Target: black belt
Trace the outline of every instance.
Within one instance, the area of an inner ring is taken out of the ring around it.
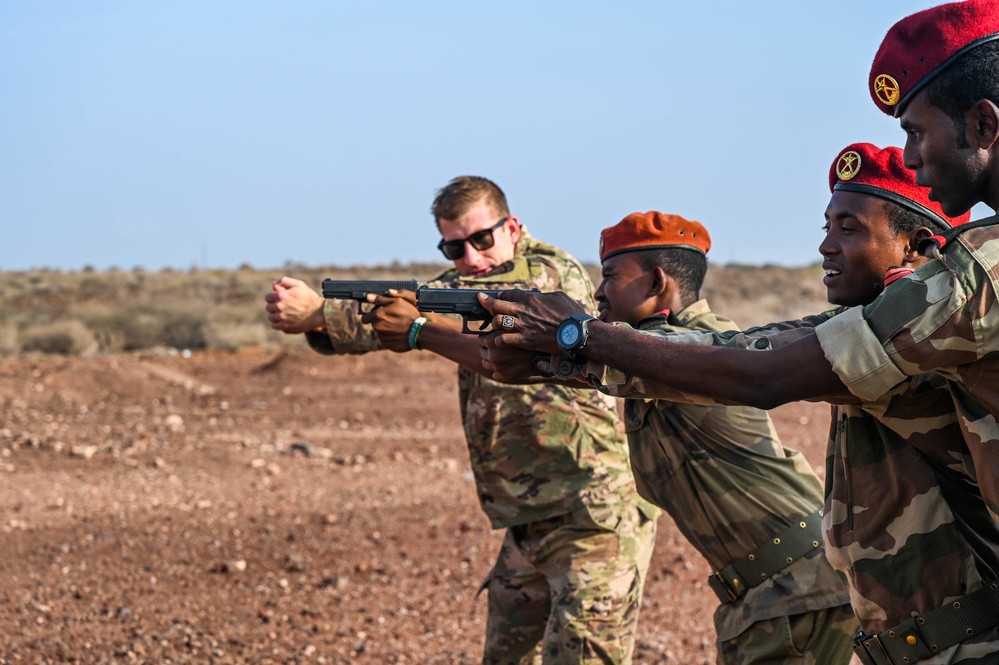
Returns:
[[[875,635],[869,635],[859,631],[853,641],[853,649],[864,665],[907,665],[936,655],[941,651],[962,642],[999,624],[999,582],[994,581],[979,589],[922,615],[916,615],[896,626]]]
[[[708,579],[709,585],[722,603],[734,602],[745,595],[749,589],[759,585],[794,562],[821,546],[821,521],[822,511],[820,510],[804,518],[799,522],[765,543],[749,554],[722,570],[711,573]]]

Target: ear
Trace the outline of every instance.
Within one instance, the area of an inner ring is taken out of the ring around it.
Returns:
[[[506,227],[509,231],[511,238],[513,244],[517,244],[521,235],[521,229],[519,219],[514,215],[510,215],[507,222]]]
[[[994,147],[999,137],[999,105],[988,99],[982,99],[977,102],[969,112],[973,130],[975,133],[971,140],[982,149],[988,150]]]
[[[660,267],[657,266],[651,274],[651,280],[647,294],[648,298],[658,298],[671,289],[675,289],[675,280]]]
[[[908,239],[904,248],[904,254],[902,262],[903,267],[924,262],[925,258],[917,251],[917,247],[920,240],[927,238],[935,234],[933,230],[927,227],[920,227],[910,234]]]

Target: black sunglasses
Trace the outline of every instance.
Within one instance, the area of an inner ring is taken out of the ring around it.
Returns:
[[[445,241],[441,240],[437,247],[444,255],[449,260],[457,260],[465,255],[465,242],[469,243],[474,248],[479,251],[485,250],[491,248],[494,244],[494,239],[493,232],[507,222],[510,217],[504,217],[491,227],[472,234],[465,238]]]

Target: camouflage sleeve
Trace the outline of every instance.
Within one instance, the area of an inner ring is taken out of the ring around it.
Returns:
[[[328,299],[324,301],[323,312],[326,325],[326,333],[314,332],[306,333],[307,341],[312,349],[325,355],[340,354],[359,354],[381,349],[382,347],[371,327],[361,323],[360,304],[353,300],[336,300]]]
[[[819,326],[816,331],[823,352],[837,374],[852,393],[863,400],[874,400],[908,377],[935,370],[952,378],[960,378],[959,367],[999,350],[999,315],[994,288],[987,272],[980,261],[993,265],[999,263],[999,248],[986,246],[973,253],[960,246],[941,260],[931,261],[909,276],[892,283],[873,303],[863,308],[855,308]]]
[[[665,329],[667,341],[674,343],[756,350],[770,350],[785,346],[805,336],[814,334],[816,327],[844,310],[840,308],[795,320],[772,323],[742,331],[734,330],[717,331],[703,330],[693,330],[685,328]]]
[[[638,330],[642,334],[654,335],[674,343],[724,347],[763,351],[779,348],[807,335],[814,334],[817,326],[838,314],[841,310],[831,310],[821,314],[809,316],[798,320],[773,323],[743,331],[714,331],[679,328],[674,329]],[[679,403],[735,406],[734,402],[720,401],[707,397],[679,391],[669,386],[640,379],[594,361],[587,361],[582,371],[594,387],[605,393],[616,397],[642,399],[661,399]],[[623,327],[631,327],[623,323],[614,323]]]

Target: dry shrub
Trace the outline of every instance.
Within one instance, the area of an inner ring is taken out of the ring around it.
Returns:
[[[105,352],[121,351],[126,348],[123,342],[123,331],[131,317],[127,311],[123,310],[120,300],[113,299],[108,302],[86,301],[75,302],[67,309],[67,315],[84,323],[96,338],[100,351]]]
[[[207,325],[206,334],[207,346],[227,350],[235,350],[245,346],[262,346],[271,344],[274,340],[269,326],[259,322],[255,323],[212,322]]]
[[[161,345],[168,345],[162,338],[163,323],[158,316],[150,313],[137,313],[132,315],[118,328],[117,333],[121,341],[121,349],[126,350],[137,350],[146,349]]]
[[[45,270],[22,273],[0,272],[0,355],[16,354],[19,348],[40,351],[51,348],[53,353],[75,353],[87,348],[95,338],[99,349],[106,352],[140,350],[158,347],[231,349],[247,345],[303,345],[302,336],[281,334],[268,328],[263,307],[263,296],[271,287],[271,281],[287,273],[318,289],[323,279],[429,279],[447,266],[435,263],[391,264],[374,266],[306,266],[292,263],[277,269],[255,270],[246,265],[235,271],[216,270],[106,271],[89,270],[70,272]],[[769,266],[711,265],[702,293],[718,313],[732,317],[743,327],[799,317],[828,309],[819,266],[786,269]],[[596,284],[600,281],[600,265],[584,265]]]
[[[227,276],[226,284],[223,302],[236,303],[252,303],[257,311],[261,309],[260,302],[265,292],[270,289],[271,278],[266,275],[260,275],[241,270]]]
[[[162,325],[160,332],[160,342],[167,346],[186,349],[202,349],[208,347],[207,331],[208,321],[207,314],[202,310],[179,310],[175,311],[164,311],[159,314]]]
[[[20,348],[17,330],[14,325],[7,323],[2,323],[0,326],[0,357],[12,356],[17,354]]]
[[[23,333],[21,343],[21,350],[25,352],[36,352],[67,355],[86,355],[96,352],[98,348],[97,340],[91,331],[79,320],[72,319],[34,327],[30,328]]]

